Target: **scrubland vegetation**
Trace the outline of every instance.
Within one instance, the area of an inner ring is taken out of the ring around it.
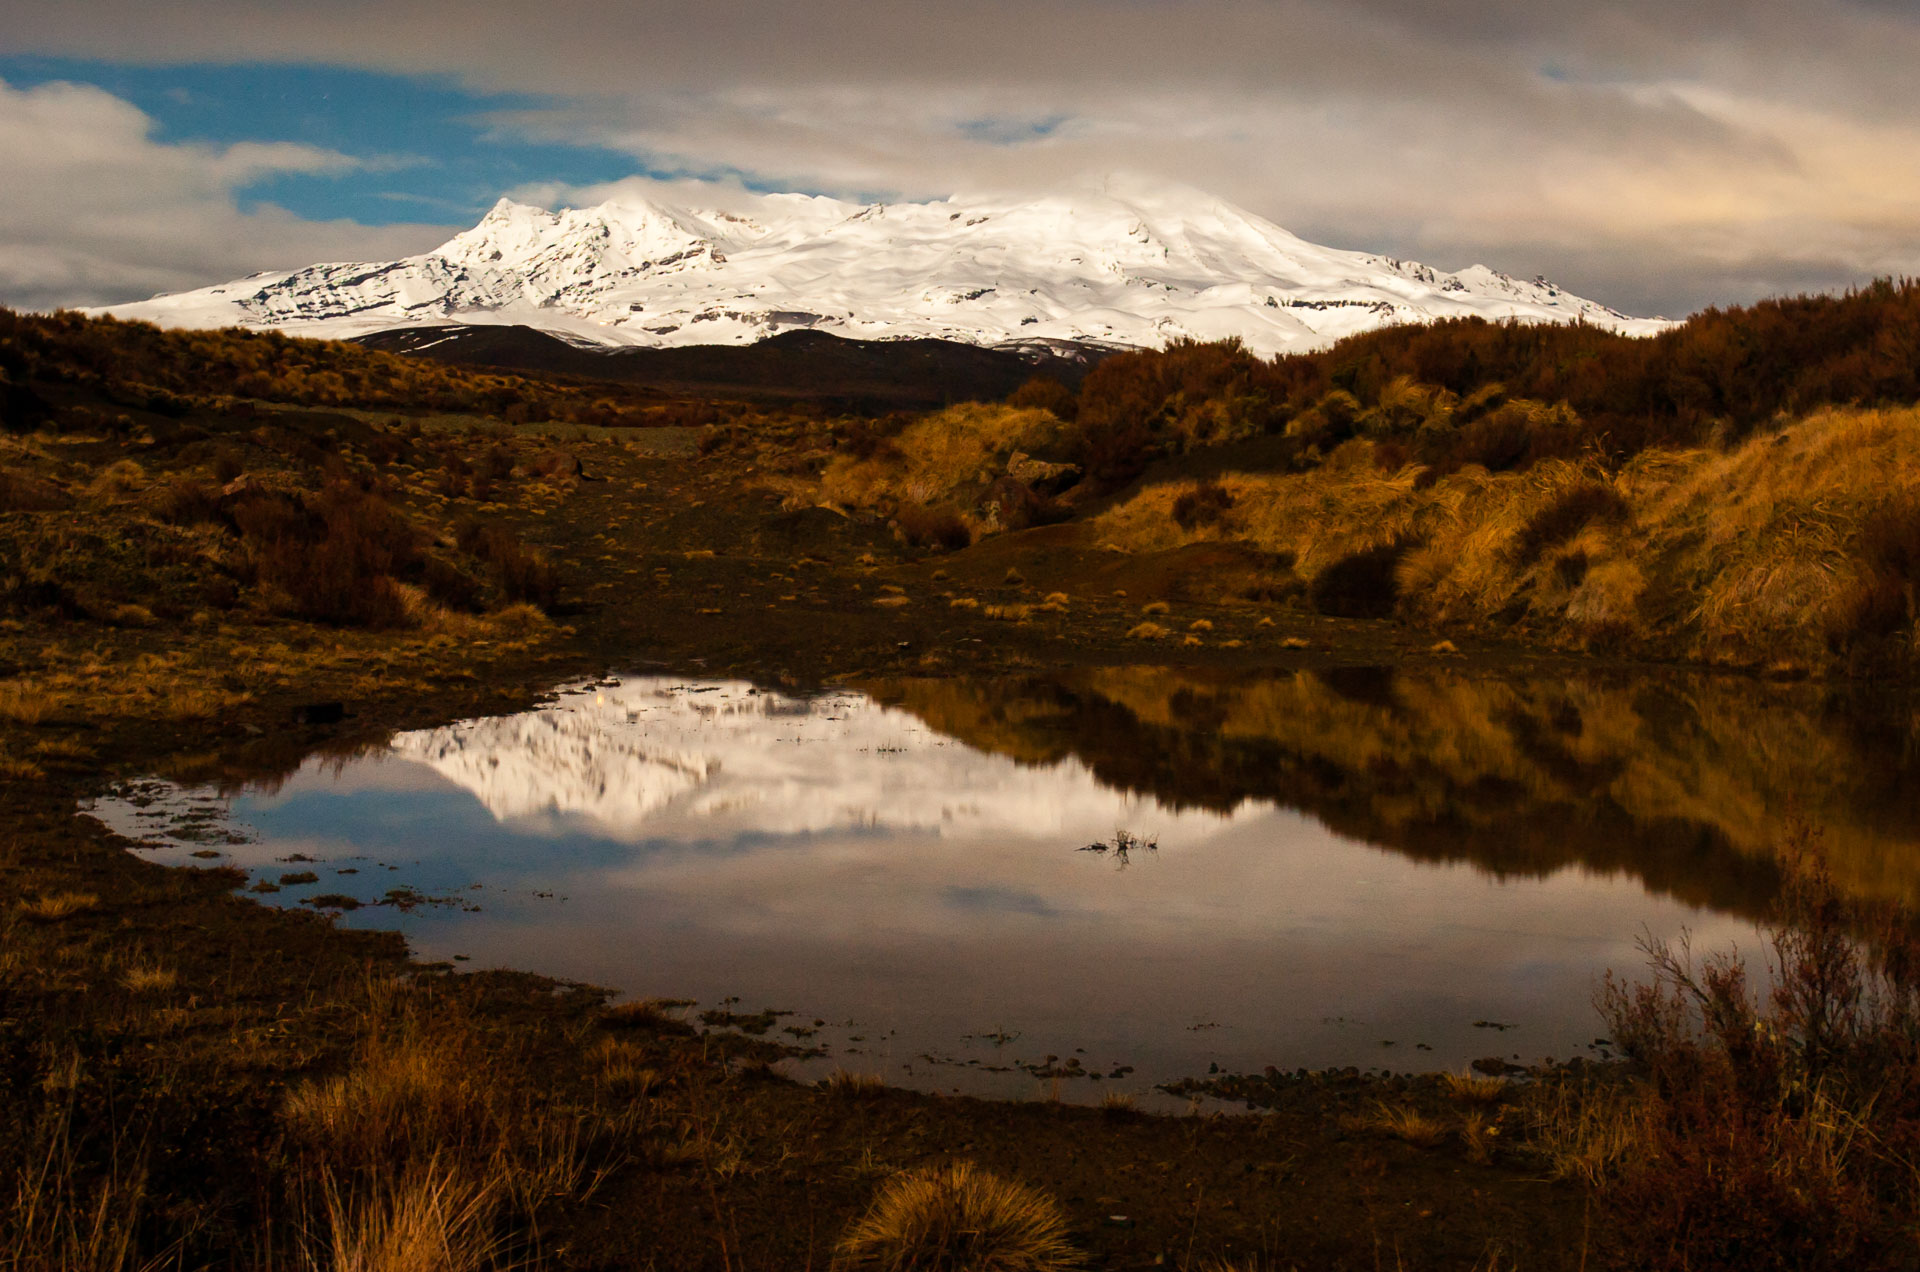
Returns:
[[[602,382],[562,382],[460,368],[368,349],[353,343],[288,337],[269,330],[162,331],[148,324],[64,313],[49,316],[23,315],[0,309],[0,404],[13,427],[46,419],[64,403],[46,401],[45,389],[67,386],[101,393],[80,414],[109,428],[119,418],[114,408],[180,418],[196,412],[249,413],[260,403],[475,416],[510,424],[542,422],[611,427],[718,424],[736,413],[705,403],[679,401],[647,389]]]
[[[1109,357],[1076,390],[1037,380],[1006,401],[877,418],[786,415],[623,388],[467,370],[320,342],[0,313],[0,789],[10,830],[0,864],[0,1075],[19,1096],[0,1110],[0,1268],[904,1267],[1237,1266],[1900,1268],[1919,1264],[1920,1000],[1910,914],[1920,878],[1883,809],[1911,796],[1912,722],[1866,740],[1823,718],[1811,679],[1911,675],[1920,646],[1920,287],[1891,285],[1702,316],[1657,339],[1467,322],[1381,331],[1322,353],[1262,362],[1229,343]],[[1777,922],[1772,979],[1749,982],[1733,962],[1655,949],[1650,983],[1616,982],[1602,1005],[1625,1065],[1399,1081],[1222,1077],[1210,1093],[1267,1101],[1258,1117],[1147,1118],[1121,1093],[1100,1108],[967,1106],[845,1071],[812,1090],[776,1078],[777,1050],[654,1003],[609,1010],[594,990],[407,965],[396,943],[244,904],[229,874],[148,869],[101,829],[75,830],[71,804],[107,774],[168,770],[212,781],[297,764],[317,738],[307,703],[337,697],[380,721],[480,711],[483,670],[510,696],[639,655],[811,682],[879,670],[873,690],[962,740],[1033,763],[1075,754],[1104,779],[1178,803],[1224,806],[1269,788],[1333,826],[1412,855],[1510,873],[1629,869],[1657,890]],[[1731,665],[1772,674],[1759,696],[1670,680],[1657,695],[1560,671],[1527,684],[1454,673],[1460,645],[1490,635],[1516,645]],[[1002,672],[1065,666],[1071,690],[993,701],[925,676],[976,664]],[[1424,656],[1430,674],[1401,681],[1337,662],[1337,640],[1367,663]],[[1781,841],[1790,810],[1823,826],[1821,842]],[[669,453],[648,425],[703,426]],[[1145,654],[1189,667],[1112,667]]]
[[[1381,468],[1381,443],[1350,440],[1308,472],[1236,475],[1150,486],[1092,523],[1098,540],[1132,551],[1164,551],[1202,540],[1233,539],[1285,558],[1303,579],[1302,596],[1320,612],[1356,617],[1398,617],[1433,628],[1501,629],[1575,648],[1637,651],[1802,672],[1830,666],[1907,667],[1917,654],[1914,599],[1920,564],[1920,409],[1872,410],[1827,408],[1729,450],[1643,451],[1617,465],[1557,458],[1499,474],[1474,466],[1434,479],[1421,467]]]
[[[1846,1269],[1911,1267],[1920,1254],[1920,989],[1920,927],[1909,908],[1862,906],[1838,893],[1827,874],[1816,841],[1802,829],[1781,846],[1789,874],[1772,927],[1766,984],[1731,952],[1650,946],[1650,979],[1609,978],[1601,1003],[1613,1036],[1635,1065],[1630,1081],[1584,1091],[1543,1113],[1540,1123],[1559,1170],[1592,1182],[1609,1221],[1604,1239],[1619,1263],[1638,1268]]]
[[[1079,516],[1092,543],[1112,553],[1163,554],[1197,543],[1241,544],[1266,555],[1275,578],[1261,589],[1326,614],[1515,636],[1556,646],[1768,668],[1781,672],[1905,672],[1915,665],[1920,536],[1920,285],[1883,283],[1845,297],[1783,301],[1704,315],[1649,341],[1578,327],[1525,327],[1468,320],[1375,332],[1320,353],[1261,361],[1231,342],[1118,355],[1098,365],[1077,391],[1037,381],[998,409],[970,404],[908,423],[835,458],[820,488],[830,500],[891,516],[909,543],[947,550],[996,532]]]

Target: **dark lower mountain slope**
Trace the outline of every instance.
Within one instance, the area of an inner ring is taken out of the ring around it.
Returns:
[[[921,409],[957,401],[1001,399],[1035,374],[1050,376],[1073,387],[1110,351],[1097,346],[1051,342],[1010,351],[942,340],[862,341],[809,331],[792,331],[745,346],[717,345],[604,350],[583,348],[531,327],[451,324],[433,328],[396,328],[360,337],[356,342],[381,351],[420,355],[447,363],[640,384],[687,396],[740,398],[772,402],[811,402],[858,411]]]

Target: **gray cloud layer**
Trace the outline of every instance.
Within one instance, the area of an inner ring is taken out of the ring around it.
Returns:
[[[619,147],[652,167],[852,194],[940,195],[963,189],[1048,187],[1069,176],[1124,167],[1207,187],[1320,242],[1385,250],[1453,268],[1480,260],[1516,273],[1539,272],[1628,310],[1674,312],[1791,289],[1840,286],[1886,272],[1920,272],[1920,20],[1906,0],[1728,0],[1597,5],[1571,0],[1015,0],[791,5],[758,0],[551,0],[537,7],[499,0],[304,0],[300,4],[229,0],[43,0],[0,30],[0,49],[138,60],[289,60],[450,74],[477,88],[552,95],[556,106],[496,119],[498,128]]]

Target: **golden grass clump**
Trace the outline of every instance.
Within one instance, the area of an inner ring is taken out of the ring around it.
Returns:
[[[1599,1085],[1579,1087],[1561,1084],[1537,1093],[1528,1113],[1531,1144],[1546,1157],[1552,1178],[1575,1180],[1596,1188],[1616,1177],[1622,1169],[1647,1158],[1656,1140],[1656,1098],[1645,1092]]]
[[[313,1267],[331,1272],[473,1272],[495,1266],[498,1246],[493,1223],[501,1199],[492,1181],[474,1182],[452,1166],[433,1161],[411,1168],[396,1181],[359,1194],[330,1184],[325,1195],[326,1235]]]
[[[499,1120],[488,1090],[462,1050],[457,1031],[431,1034],[410,1021],[378,1028],[363,1043],[358,1061],[349,1071],[293,1089],[283,1105],[282,1116],[294,1135],[324,1156],[348,1166],[369,1168],[391,1160],[422,1159],[462,1147],[472,1148],[495,1137]]]
[[[1389,1106],[1383,1103],[1368,1124],[1371,1128],[1422,1149],[1433,1149],[1448,1138],[1448,1127],[1444,1122],[1412,1108]]]
[[[1126,634],[1129,639],[1154,640],[1165,639],[1170,633],[1169,629],[1160,624],[1149,621],[1144,621],[1129,629]]]
[[[111,500],[145,490],[149,483],[145,470],[139,463],[131,459],[121,459],[100,472],[88,486],[88,493],[94,496]]]
[[[837,1069],[821,1081],[821,1088],[830,1094],[846,1099],[869,1099],[881,1095],[886,1089],[884,1078],[876,1074],[854,1072],[844,1069]]]
[[[31,900],[22,901],[18,907],[21,914],[28,918],[44,922],[58,921],[95,908],[99,902],[97,894],[69,891],[44,894]]]
[[[1505,1096],[1509,1088],[1508,1082],[1502,1077],[1475,1074],[1470,1072],[1447,1072],[1442,1075],[1443,1086],[1449,1098],[1459,1103],[1471,1105],[1489,1105],[1497,1103]]]
[[[19,781],[35,781],[45,777],[45,771],[36,761],[4,754],[0,754],[0,779],[7,779]]]
[[[953,597],[949,602],[949,607],[953,609],[975,610],[980,608],[980,603],[976,598],[965,596]]]
[[[989,619],[1014,622],[1024,622],[1031,618],[1035,607],[1024,603],[1013,604],[991,604],[983,607],[982,612]]]
[[[661,1084],[661,1073],[647,1062],[649,1058],[645,1048],[626,1039],[606,1037],[594,1048],[594,1056],[599,1062],[600,1081],[611,1089],[631,1096],[646,1096]]]
[[[913,420],[897,436],[859,456],[846,451],[835,457],[822,476],[822,491],[831,501],[860,507],[885,502],[924,506],[952,502],[957,493],[981,490],[1004,473],[1016,453],[1044,451],[1056,446],[1064,431],[1060,420],[1045,410],[1016,408],[994,403],[963,403]]]
[[[136,964],[127,968],[119,978],[122,986],[133,993],[157,993],[172,989],[178,982],[177,970],[154,964]]]
[[[1469,1160],[1477,1164],[1486,1164],[1491,1161],[1498,1141],[1499,1126],[1483,1112],[1474,1109],[1463,1116],[1459,1131],[1461,1142]]]
[[[612,1005],[602,1010],[600,1019],[603,1026],[612,1029],[643,1029],[655,1031],[686,1028],[678,1012],[691,1004],[683,1000],[643,998]]]
[[[851,1227],[839,1243],[835,1266],[846,1271],[871,1269],[901,1272],[1057,1272],[1081,1266],[1080,1256],[1068,1240],[1066,1220],[1053,1199],[1019,1182],[1002,1178],[963,1160],[900,1174],[884,1184],[867,1213]]]
[[[23,679],[0,682],[0,718],[23,725],[36,725],[50,717],[59,709],[60,700],[39,682]]]

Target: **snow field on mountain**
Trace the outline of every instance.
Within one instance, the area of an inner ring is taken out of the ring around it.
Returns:
[[[1315,349],[1383,325],[1471,315],[1545,322],[1583,321],[1636,335],[1664,329],[1662,320],[1633,319],[1539,281],[1523,282],[1480,266],[1449,274],[1413,262],[1313,245],[1260,218],[1196,191],[1111,182],[1106,189],[1027,200],[969,198],[920,203],[858,205],[804,194],[756,195],[745,213],[683,207],[629,195],[592,208],[550,211],[502,200],[479,224],[425,255],[387,263],[317,265],[111,308],[107,313],[180,327],[248,326],[337,339],[416,324],[525,324],[589,346],[746,344],[783,331],[807,328],[863,339],[938,338],[985,345],[1045,339],[1159,348],[1173,338],[1239,338],[1260,355]]]

